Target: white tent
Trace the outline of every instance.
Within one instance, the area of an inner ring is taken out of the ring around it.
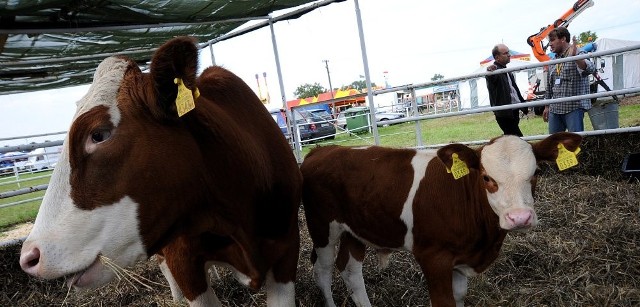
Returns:
[[[635,87],[640,87],[640,50],[634,50],[629,52],[602,57],[596,60],[597,67],[601,68],[602,61],[604,61],[604,67],[598,74],[612,90],[616,90]],[[633,41],[613,39],[601,38],[595,41],[596,47],[596,51],[603,51],[640,44],[640,41]],[[606,91],[599,85],[598,91]]]
[[[467,109],[490,106],[488,92],[485,77],[481,78],[471,79],[459,83],[459,89],[461,104],[461,109]],[[527,95],[526,93],[529,87],[529,70],[534,70],[534,69],[520,71],[514,72],[517,85],[521,92],[522,96],[526,99]],[[513,59],[506,67],[511,68],[532,64],[532,62]],[[479,67],[474,71],[471,74],[486,72],[486,65]]]

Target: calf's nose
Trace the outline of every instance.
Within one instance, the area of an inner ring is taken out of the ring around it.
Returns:
[[[36,246],[31,248],[25,249],[22,250],[20,258],[20,265],[23,271],[31,275],[37,275],[39,270],[40,256],[40,251]]]
[[[532,214],[530,210],[524,209],[515,210],[507,213],[507,219],[510,224],[511,228],[523,228],[530,227],[532,219]]]

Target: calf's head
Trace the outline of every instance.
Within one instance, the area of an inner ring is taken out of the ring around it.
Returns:
[[[200,180],[197,167],[202,160],[196,144],[176,114],[174,101],[178,92],[173,78],[180,78],[188,88],[194,89],[198,50],[192,39],[178,37],[159,48],[153,58],[150,74],[143,74],[134,61],[121,57],[111,57],[104,60],[96,70],[92,84],[87,93],[77,104],[77,110],[64,145],[61,157],[54,171],[33,228],[22,248],[20,260],[21,267],[28,273],[43,278],[70,276],[69,283],[77,287],[94,287],[106,283],[115,276],[101,262],[104,256],[120,266],[126,266],[157,251],[164,242],[167,231],[184,221],[179,220],[185,210],[181,204],[198,195],[190,190]]]
[[[537,225],[537,217],[533,205],[534,201],[533,194],[535,189],[537,164],[542,161],[555,161],[558,156],[558,144],[562,144],[567,150],[573,152],[579,147],[582,139],[578,134],[562,132],[554,134],[539,142],[531,144],[515,136],[504,136],[494,139],[488,144],[478,150],[474,150],[461,144],[453,144],[445,146],[438,151],[438,156],[450,169],[453,164],[452,155],[455,153],[465,163],[468,168],[477,170],[478,181],[482,180],[482,185],[486,193],[488,202],[492,209],[499,218],[500,227],[506,230],[526,229]]]

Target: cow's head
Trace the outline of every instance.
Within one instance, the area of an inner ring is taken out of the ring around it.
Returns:
[[[180,77],[188,88],[194,89],[197,66],[198,49],[193,40],[188,38],[177,38],[163,45],[153,56],[150,74],[142,73],[135,62],[124,57],[109,57],[98,66],[88,92],[77,104],[77,110],[64,145],[62,155],[53,173],[33,229],[22,247],[20,265],[27,273],[47,279],[68,276],[71,284],[78,287],[96,287],[112,279],[114,275],[101,261],[102,255],[120,266],[126,266],[157,251],[166,242],[168,230],[188,221],[180,220],[186,210],[182,204],[197,196],[189,189],[199,183],[198,166],[202,159],[198,154],[197,145],[176,113],[175,101],[178,87],[173,80]]]
[[[524,229],[537,225],[537,217],[533,205],[534,201],[533,194],[535,188],[537,163],[544,161],[555,161],[558,156],[558,144],[563,144],[566,149],[572,152],[576,150],[580,144],[582,139],[578,134],[562,132],[554,134],[539,142],[530,144],[515,136],[504,136],[494,139],[488,144],[479,150],[475,150],[460,144],[453,144],[445,146],[438,151],[438,156],[450,169],[453,164],[452,154],[456,153],[459,159],[465,162],[468,168],[477,170],[482,180],[489,204],[499,218],[500,227],[507,230]]]

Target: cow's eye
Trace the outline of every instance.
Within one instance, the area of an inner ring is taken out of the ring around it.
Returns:
[[[91,139],[93,143],[100,143],[108,139],[111,135],[111,131],[107,130],[100,130],[93,132],[91,136]]]
[[[483,179],[485,182],[490,182],[490,180],[489,176],[485,175],[484,174]]]

